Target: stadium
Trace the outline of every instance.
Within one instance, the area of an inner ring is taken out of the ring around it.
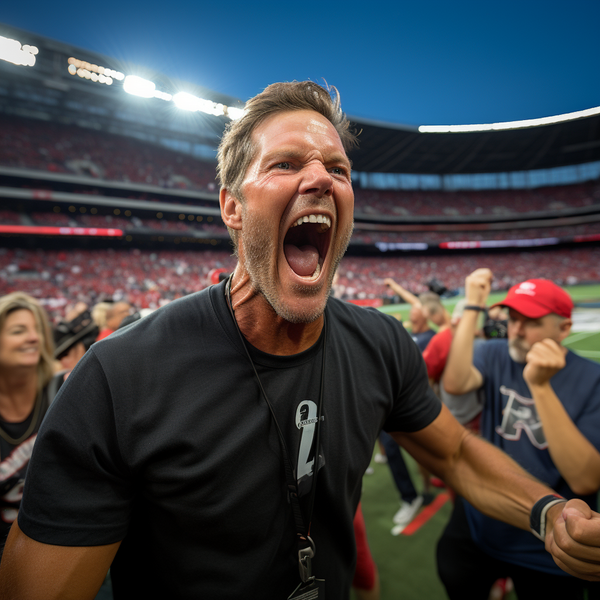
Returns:
[[[220,272],[231,272],[236,264],[229,235],[220,215],[215,153],[226,124],[244,111],[243,101],[148,70],[129,73],[127,63],[0,23],[0,295],[22,290],[41,301],[55,323],[64,317],[65,307],[80,301],[92,306],[100,301],[127,301],[138,309],[153,309],[212,285]],[[600,329],[596,311],[600,305],[600,108],[527,121],[448,127],[414,127],[350,118],[360,144],[351,154],[355,200],[354,229],[348,251],[341,263],[334,295],[346,301],[378,308],[405,320],[409,308],[383,281],[391,277],[416,295],[429,290],[439,293],[450,311],[464,291],[465,277],[478,267],[489,267],[494,274],[492,299],[498,299],[514,284],[530,277],[550,279],[570,291],[578,307],[580,328],[574,328],[569,347],[585,357],[600,359],[594,339]],[[389,477],[379,464],[364,480],[363,503],[369,538],[382,580],[382,598],[444,598],[442,586],[430,576],[435,569],[432,548],[451,512],[443,497],[416,531],[393,538],[387,524],[397,502]],[[400,582],[394,575],[397,568],[388,558],[396,552],[416,556]]]

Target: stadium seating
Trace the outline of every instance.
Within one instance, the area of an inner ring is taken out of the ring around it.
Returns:
[[[0,119],[0,165],[87,176],[99,180],[133,182],[173,189],[194,189],[214,191],[215,165],[147,142],[117,135],[104,133],[75,126],[24,119],[2,115]]]
[[[85,176],[101,185],[102,181],[137,183],[155,186],[164,190],[189,190],[216,191],[214,163],[144,141],[79,127],[13,117],[0,116],[0,165]],[[424,216],[512,215],[535,211],[558,211],[600,203],[600,182],[519,190],[447,191],[355,189],[355,211],[357,215]],[[158,200],[155,196],[146,192],[128,195],[135,199]],[[78,193],[106,194],[101,187],[93,191],[85,188]],[[183,203],[207,205],[207,203],[194,199],[184,199]],[[170,200],[161,196],[160,201]]]
[[[2,249],[0,253],[0,295],[20,289],[46,302],[53,316],[60,316],[61,305],[81,299],[91,304],[106,298],[126,298],[139,308],[156,307],[165,302],[202,289],[210,284],[209,275],[211,270],[217,268],[233,270],[236,260],[226,251],[124,250],[48,250]],[[392,277],[417,294],[427,290],[427,282],[434,278],[451,290],[462,288],[466,274],[481,266],[489,266],[495,272],[494,289],[505,289],[517,282],[534,276],[550,278],[560,284],[573,284],[600,280],[600,248],[582,248],[524,252],[460,254],[365,257],[346,256],[340,265],[337,295],[345,299],[393,298],[393,294],[382,281],[387,277]]]

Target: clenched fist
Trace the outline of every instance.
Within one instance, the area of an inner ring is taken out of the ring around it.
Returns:
[[[534,344],[526,355],[526,365],[522,375],[528,385],[542,385],[548,382],[559,371],[565,367],[566,362],[565,357],[568,350],[552,339],[547,338]]]
[[[486,306],[485,305],[491,289],[491,284],[493,277],[492,271],[487,268],[479,268],[469,275],[465,281],[465,295],[468,305]]]

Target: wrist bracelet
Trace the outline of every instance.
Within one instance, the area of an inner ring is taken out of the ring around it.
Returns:
[[[535,536],[542,541],[545,542],[546,527],[546,515],[548,510],[553,506],[559,503],[567,503],[566,499],[556,494],[552,494],[543,497],[536,502],[531,510],[530,517],[530,529]]]
[[[484,307],[476,305],[466,305],[463,308],[463,310],[486,311],[486,307]]]

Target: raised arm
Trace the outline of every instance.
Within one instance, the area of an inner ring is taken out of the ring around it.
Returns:
[[[121,543],[90,547],[71,547],[48,545],[36,541],[26,535],[15,522],[11,528],[0,564],[0,598],[14,600],[93,600],[101,585]]]
[[[529,517],[534,504],[541,498],[554,492],[531,476],[499,449],[464,429],[443,405],[440,415],[427,427],[420,431],[411,433],[392,433],[393,437],[421,464],[440,477],[484,514],[529,531]],[[553,506],[548,512],[546,518],[546,548],[552,555],[556,563],[564,570],[583,579],[600,580],[600,514],[593,512],[582,500],[573,500],[565,504]]]
[[[384,284],[391,288],[401,299],[405,302],[414,306],[420,306],[420,302],[418,298],[413,294],[404,288],[396,282],[391,278],[384,279]]]
[[[566,365],[565,356],[567,350],[552,339],[546,339],[533,345],[526,357],[527,364],[524,370],[523,375],[535,402],[536,408],[541,421],[552,461],[575,494],[586,495],[595,493],[600,487],[600,453],[592,443],[585,437],[572,420],[551,385],[551,378]]]
[[[479,371],[473,366],[473,344],[479,310],[465,309],[455,331],[444,373],[444,388],[448,393],[458,395],[480,388],[483,383],[483,378]],[[484,308],[491,288],[492,272],[486,267],[475,271],[465,279],[465,287],[466,306],[479,307]]]

